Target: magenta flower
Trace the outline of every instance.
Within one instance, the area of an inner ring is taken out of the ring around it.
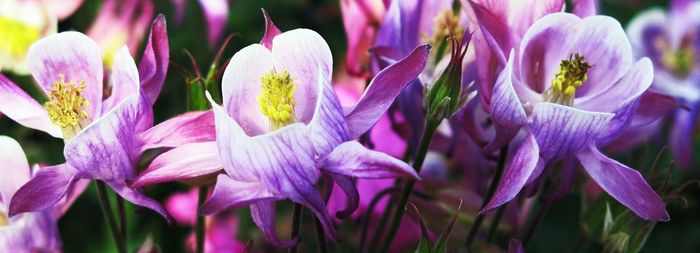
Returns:
[[[109,82],[112,89],[109,97],[103,100],[103,60],[98,45],[88,37],[78,32],[65,32],[50,36],[36,43],[29,49],[27,62],[35,80],[50,100],[42,105],[30,97],[15,84],[0,75],[0,95],[3,101],[0,111],[12,119],[25,126],[46,132],[55,137],[65,139],[64,155],[67,163],[42,169],[26,184],[19,189],[12,200],[9,212],[11,216],[25,212],[42,210],[53,206],[78,179],[101,180],[108,184],[122,197],[135,204],[153,209],[166,217],[170,217],[160,204],[128,186],[127,181],[135,177],[137,163],[146,141],[139,135],[153,125],[152,105],[161,89],[167,68],[169,56],[165,19],[161,16],[154,22],[148,45],[138,69],[126,46],[122,47],[116,55]]]
[[[20,186],[30,180],[32,173],[23,151],[19,144],[14,139],[4,136],[0,136],[0,161],[3,165],[2,170],[2,177],[0,177],[0,250],[7,252],[60,252],[61,248],[61,243],[56,222],[57,216],[53,210],[45,210],[37,212],[26,213],[19,215],[12,216],[8,215],[11,200]]]
[[[207,32],[208,44],[210,48],[214,48],[219,41],[225,30],[229,14],[229,0],[199,0],[198,2],[204,14],[207,25]],[[185,11],[187,3],[187,0],[171,0],[175,8],[175,15],[176,23],[179,24],[184,20]]]
[[[508,63],[496,81],[491,98],[490,110],[499,137],[492,144],[513,136],[522,129],[527,135],[509,162],[502,178],[492,199],[482,211],[489,211],[509,201],[526,185],[538,177],[547,165],[562,159],[578,159],[593,180],[610,195],[644,219],[665,221],[669,219],[662,200],[646,182],[639,172],[605,156],[597,149],[597,145],[604,144],[614,139],[631,124],[641,97],[651,84],[653,77],[653,69],[650,59],[644,58],[634,63],[630,44],[620,24],[614,19],[604,16],[590,16],[583,19],[571,14],[559,13],[546,16],[534,23],[523,37],[518,56],[511,52]]]
[[[384,17],[389,1],[375,0],[342,0],[340,3],[345,31],[347,36],[347,41],[348,47],[345,65],[347,72],[352,75],[361,76],[366,75],[369,69],[369,55],[368,50],[371,46],[377,33],[378,25]]]
[[[700,12],[700,1],[673,0],[668,14],[659,9],[650,10],[641,14],[632,21],[627,30],[635,53],[640,57],[645,56],[650,58],[655,65],[654,82],[652,87],[673,96],[690,109],[676,109],[674,113],[670,141],[670,146],[676,162],[683,167],[689,168],[692,158],[692,138],[698,117],[700,102],[700,16],[696,15]]]

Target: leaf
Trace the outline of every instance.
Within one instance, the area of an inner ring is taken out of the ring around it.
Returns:
[[[431,249],[432,247],[433,242],[432,241],[429,237],[429,233],[420,213],[415,205],[411,202],[409,202],[409,204],[413,209],[416,215],[416,219],[420,222],[419,223],[421,230],[421,239],[419,243],[418,247],[415,252],[418,253],[432,253]]]
[[[463,202],[461,199],[459,205],[455,214],[445,229],[442,233],[434,248],[433,252],[438,253],[442,253],[447,252],[446,249],[446,245],[447,239],[452,231],[454,227],[454,225],[461,211]]]

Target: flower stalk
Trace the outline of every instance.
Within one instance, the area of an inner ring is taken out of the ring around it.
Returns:
[[[113,237],[119,253],[127,253],[126,243],[119,229],[112,209],[111,209],[109,197],[107,192],[105,183],[101,181],[96,181],[97,187],[98,192],[103,214],[107,222]]]

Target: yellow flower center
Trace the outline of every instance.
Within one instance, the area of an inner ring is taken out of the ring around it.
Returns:
[[[587,72],[592,66],[585,61],[585,57],[577,53],[575,54],[571,54],[568,59],[562,60],[549,88],[544,95],[546,101],[565,105],[572,106],[575,96],[576,89],[580,87],[587,79]]]
[[[123,33],[119,33],[114,35],[113,35],[103,44],[102,51],[103,59],[103,63],[106,68],[111,69],[117,53],[126,42],[127,38],[127,35]]]
[[[687,46],[681,48],[677,50],[665,50],[662,56],[661,61],[673,74],[679,77],[687,77],[690,73],[694,66],[695,56],[695,52],[691,46]]]
[[[7,226],[9,224],[9,220],[6,215],[6,214],[1,211],[0,212],[0,227]]]
[[[0,40],[0,49],[13,58],[18,59],[23,59],[30,45],[39,39],[41,35],[40,29],[7,17],[0,17]]]
[[[461,42],[464,32],[464,28],[460,24],[460,19],[458,15],[454,11],[450,9],[446,9],[436,16],[434,20],[435,27],[434,27],[432,39],[429,40],[435,45],[438,45],[447,38],[454,36]]]
[[[85,125],[88,121],[88,114],[87,110],[89,103],[87,99],[83,97],[82,92],[87,86],[85,81],[81,81],[77,86],[74,81],[65,82],[65,76],[61,74],[58,81],[55,82],[53,89],[49,92],[50,101],[45,103],[44,106],[48,112],[49,117],[51,121],[63,130],[64,140],[68,140],[77,134]]]
[[[270,129],[274,130],[295,122],[294,108],[295,104],[294,94],[295,90],[295,86],[288,72],[284,71],[277,73],[274,70],[262,76],[261,81],[262,86],[261,93],[258,97],[259,105],[263,114],[269,118],[270,122]]]

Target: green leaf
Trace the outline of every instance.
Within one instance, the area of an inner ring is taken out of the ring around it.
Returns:
[[[446,247],[447,240],[454,227],[454,225],[460,212],[461,212],[462,206],[462,201],[461,199],[459,205],[455,214],[445,229],[442,233],[436,244],[434,249],[433,252],[438,253],[443,253],[447,252]]]
[[[432,253],[431,248],[432,250],[432,245],[433,243],[429,237],[429,233],[420,213],[415,205],[411,202],[409,202],[409,204],[412,208],[413,209],[416,216],[416,218],[419,222],[421,230],[421,239],[419,243],[418,247],[415,252],[418,253]]]

